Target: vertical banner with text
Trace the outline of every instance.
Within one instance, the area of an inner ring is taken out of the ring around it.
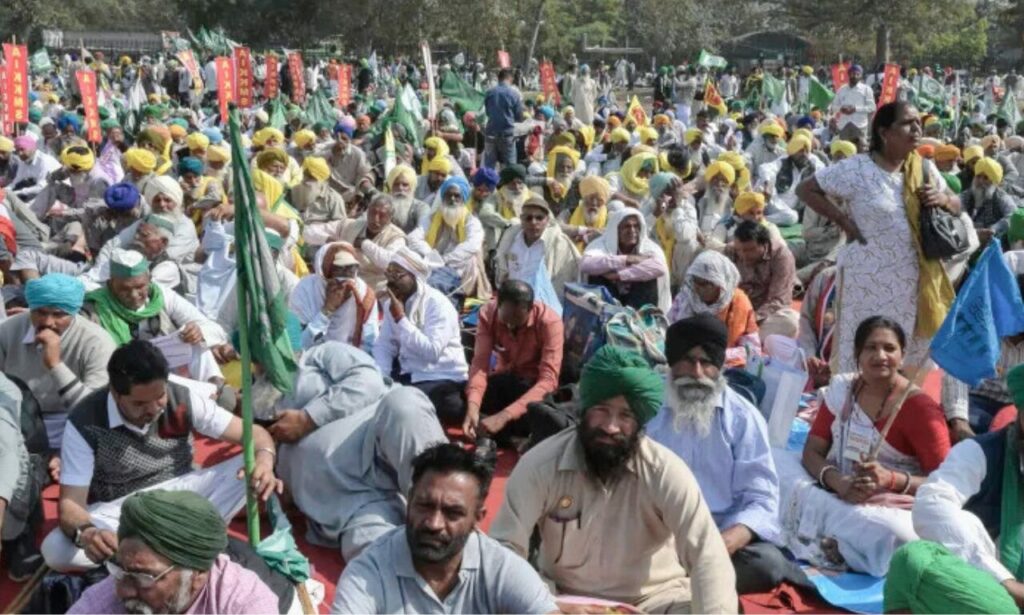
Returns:
[[[560,104],[560,96],[556,81],[554,68],[550,61],[543,61],[540,66],[540,75],[541,87],[547,101],[555,101],[555,105]]]
[[[271,54],[267,54],[265,60],[265,65],[266,71],[264,83],[264,97],[269,100],[276,99],[279,93],[279,80],[280,70],[279,61],[276,55]]]
[[[849,63],[839,63],[831,65],[832,84],[833,90],[837,92],[844,85],[849,83],[848,69],[850,65]]]
[[[218,99],[221,123],[227,125],[228,119],[229,103],[235,100],[234,75],[232,58],[224,56],[217,56],[215,60],[216,71],[217,75]]]
[[[28,113],[29,101],[28,62],[27,47],[23,45],[9,44],[5,43],[2,48],[5,60],[5,69],[3,77],[6,82],[4,104],[7,122],[13,123],[29,122]]]
[[[895,64],[886,64],[885,66],[882,84],[878,102],[878,108],[896,100],[900,78],[900,67]]]
[[[0,135],[11,135],[13,132],[13,125],[8,116],[8,106],[6,96],[7,85],[6,72],[6,65],[0,62]]]
[[[353,68],[351,64],[343,64],[338,66],[337,75],[338,94],[337,97],[337,106],[342,109],[346,109],[351,102],[351,92]]]
[[[432,62],[432,54],[428,42],[422,40],[420,44],[424,62],[425,72],[428,89],[428,118],[431,122],[437,117],[437,102],[435,84],[435,74]]]
[[[291,98],[293,103],[301,105],[305,102],[306,94],[306,88],[304,78],[304,70],[302,57],[300,53],[296,51],[288,53],[288,64],[289,72],[292,88],[292,93]]]
[[[253,74],[251,50],[246,47],[237,47],[233,50],[235,85],[235,90],[237,103],[239,107],[244,108],[252,107],[254,103],[254,79]]]
[[[88,142],[96,144],[102,142],[102,133],[100,122],[97,94],[96,74],[90,70],[78,70],[75,75],[79,87],[85,119],[85,135]]]

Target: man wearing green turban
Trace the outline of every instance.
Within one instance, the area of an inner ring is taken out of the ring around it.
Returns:
[[[538,444],[519,461],[506,484],[505,499],[489,534],[525,558],[534,528],[540,530],[539,572],[554,583],[558,592],[590,596],[632,605],[644,612],[736,612],[735,573],[724,544],[692,474],[678,456],[646,436],[644,428],[662,406],[664,380],[640,354],[606,345],[585,365],[579,384],[580,423]]]
[[[954,447],[942,464],[917,491],[913,508],[914,529],[923,540],[908,543],[894,553],[884,589],[884,612],[907,611],[918,613],[1017,613],[1024,604],[1024,544],[1021,539],[1024,522],[1024,496],[1022,492],[1021,439],[1024,404],[1024,363],[1006,372],[1006,386],[1019,415],[1009,426],[961,442]]]
[[[226,526],[216,508],[205,498],[190,491],[170,491],[158,489],[131,495],[123,502],[116,554],[105,563],[110,576],[85,591],[68,613],[279,613],[278,597],[255,573],[232,561],[224,552],[228,545]]]

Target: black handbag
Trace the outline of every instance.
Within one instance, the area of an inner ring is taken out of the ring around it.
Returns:
[[[922,207],[920,229],[922,250],[925,257],[931,259],[940,259],[947,258],[966,251],[969,246],[967,229],[962,219],[939,207]]]

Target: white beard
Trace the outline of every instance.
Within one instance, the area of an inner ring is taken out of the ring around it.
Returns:
[[[462,210],[463,206],[446,206],[448,205],[442,207],[442,218],[446,225],[451,227],[455,227],[462,217]]]
[[[710,433],[711,424],[721,395],[725,388],[726,384],[724,377],[720,374],[717,379],[703,378],[699,380],[704,386],[697,386],[681,387],[675,382],[669,383],[666,387],[666,405],[672,413],[673,419],[673,427],[677,433],[686,425],[692,426],[701,438],[707,437]],[[682,377],[676,380],[688,379],[691,383],[698,380]]]
[[[590,227],[594,227],[597,223],[601,212],[600,209],[593,211],[584,208],[584,222],[586,226]]]
[[[972,185],[972,188],[971,188],[976,205],[979,205],[985,201],[990,199],[994,196],[995,190],[995,186],[990,185],[983,189],[980,188],[976,185]]]

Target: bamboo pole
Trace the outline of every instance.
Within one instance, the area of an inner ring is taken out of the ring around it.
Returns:
[[[50,570],[46,564],[41,564],[39,567],[8,605],[3,609],[2,613],[19,613],[23,611],[26,606],[45,575]]]

